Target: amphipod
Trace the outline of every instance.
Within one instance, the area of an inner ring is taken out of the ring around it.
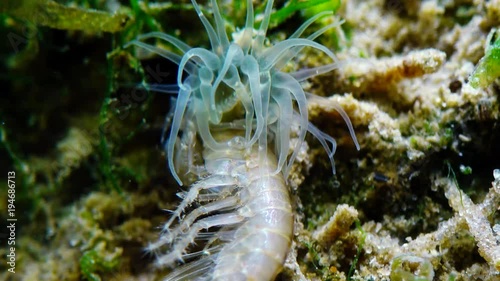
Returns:
[[[147,250],[156,254],[158,267],[174,267],[165,280],[273,280],[281,270],[292,239],[293,218],[290,199],[285,181],[307,133],[312,133],[320,142],[327,152],[334,170],[333,157],[336,146],[335,140],[308,122],[307,96],[299,83],[338,67],[337,59],[329,49],[313,40],[330,28],[338,26],[338,21],[324,27],[305,38],[300,38],[303,32],[318,19],[332,13],[323,12],[308,20],[286,40],[267,47],[264,42],[274,1],[268,1],[259,28],[254,31],[254,14],[251,0],[247,0],[247,14],[245,26],[233,42],[229,41],[216,0],[211,0],[214,25],[205,17],[196,1],[192,0],[192,4],[207,32],[212,50],[191,47],[171,35],[157,32],[148,33],[129,43],[160,55],[178,65],[177,85],[149,85],[150,90],[178,94],[172,116],[169,137],[164,144],[170,171],[182,187],[181,176],[186,173],[200,177],[186,191],[178,194],[183,200],[164,226],[159,239],[148,246]],[[306,46],[321,51],[332,59],[334,63],[289,73],[280,70]],[[145,42],[152,39],[161,40],[177,48],[182,55]],[[344,111],[337,105],[337,109],[345,120],[354,139],[353,127]],[[295,147],[290,146],[291,125],[297,127]],[[202,158],[195,148],[200,142],[203,147]]]
[[[273,280],[280,271],[289,249],[292,237],[293,217],[288,191],[282,173],[275,173],[277,166],[276,157],[269,152],[264,165],[260,160],[257,150],[247,152],[228,149],[224,151],[210,151],[204,155],[206,169],[209,176],[193,184],[183,196],[183,201],[172,217],[179,217],[186,207],[194,202],[203,204],[189,212],[175,227],[171,228],[172,218],[166,225],[160,240],[149,246],[150,250],[157,249],[165,244],[170,245],[170,252],[165,255],[160,255],[157,260],[157,266],[173,265],[178,260],[198,259],[174,270],[165,280]],[[185,254],[189,245],[196,244],[201,241],[206,241],[204,247],[196,252]]]

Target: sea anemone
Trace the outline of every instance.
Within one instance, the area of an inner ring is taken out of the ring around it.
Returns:
[[[188,129],[187,123],[192,122],[195,132],[201,139],[205,147],[212,150],[221,150],[229,146],[238,149],[250,149],[257,143],[262,160],[270,144],[274,143],[274,152],[278,158],[278,166],[276,173],[282,172],[286,178],[308,131],[316,137],[327,152],[334,170],[333,156],[336,146],[335,140],[315,127],[308,121],[307,96],[300,83],[309,78],[330,71],[339,65],[337,57],[326,47],[312,40],[341,23],[335,22],[322,28],[305,38],[300,38],[303,32],[313,23],[322,17],[333,14],[329,12],[320,13],[305,22],[287,39],[267,47],[265,41],[273,5],[273,1],[268,1],[259,28],[254,30],[254,12],[251,0],[247,0],[247,8],[246,21],[238,39],[230,42],[216,0],[211,0],[214,25],[204,15],[196,1],[192,0],[193,6],[206,30],[211,46],[210,50],[198,47],[191,47],[174,37],[160,32],[154,32],[142,35],[130,43],[162,56],[178,65],[177,85],[149,85],[150,90],[169,93],[176,92],[177,98],[171,123],[170,135],[165,144],[170,171],[177,181],[182,186],[174,160],[176,145],[180,132]],[[305,47],[312,47],[324,53],[332,59],[332,63],[314,68],[304,69],[291,73],[283,72],[282,68]],[[228,127],[242,132],[231,139],[219,141],[213,134],[214,130]],[[142,41],[152,38],[160,39],[177,48],[183,56]],[[298,141],[290,156],[290,142],[291,126],[295,121],[298,125]],[[338,107],[357,145],[351,124],[346,114]],[[238,106],[242,108],[241,115],[233,113]],[[187,148],[192,146],[188,143],[183,143]],[[231,114],[231,119],[224,116]]]

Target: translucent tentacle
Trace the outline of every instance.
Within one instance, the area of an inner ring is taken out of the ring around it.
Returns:
[[[229,42],[226,31],[224,27],[224,21],[220,13],[216,0],[211,0],[214,17],[219,40],[221,44],[221,46],[224,50],[227,49],[230,43]]]
[[[324,11],[320,13],[309,19],[305,22],[290,36],[287,38],[296,38],[300,37],[305,30],[313,23],[317,20],[327,15],[333,15],[333,12],[331,11]]]
[[[290,131],[293,119],[293,107],[292,100],[289,93],[281,89],[274,89],[272,97],[276,103],[279,107],[277,129],[275,133],[279,138],[275,140],[276,144],[276,150],[278,153],[278,164],[277,171],[274,172],[277,174],[282,170],[287,159],[289,145],[290,135]]]
[[[295,47],[304,46],[311,47],[320,50],[326,54],[330,57],[335,61],[337,61],[337,59],[333,52],[332,52],[325,46],[308,39],[298,38],[293,38],[278,43],[271,48],[262,53],[262,54],[259,58],[259,64],[262,72],[271,69],[280,60],[282,55],[286,55],[288,50]]]
[[[204,26],[207,32],[212,48],[214,51],[219,50],[221,50],[221,43],[213,27],[204,15],[196,1],[197,0],[191,0],[192,3],[194,8],[197,13],[199,18]]]
[[[242,73],[247,76],[249,88],[252,97],[254,109],[255,116],[257,123],[256,130],[254,135],[247,144],[248,147],[252,146],[256,142],[262,131],[264,127],[265,120],[263,114],[263,109],[261,96],[259,67],[257,62],[253,56],[248,55],[244,59],[240,68]]]
[[[179,90],[179,88],[177,84],[146,84],[140,86],[144,86],[147,90],[157,92],[169,94],[178,94]]]
[[[242,37],[242,39],[240,44],[245,55],[247,55],[252,45],[253,30],[254,20],[254,16],[252,0],[247,0],[247,12],[246,16],[245,27]]]
[[[162,49],[157,47],[137,40],[134,40],[124,45],[125,48],[131,45],[135,45],[149,51],[157,54],[169,60],[178,65],[179,65],[182,60],[181,56],[170,51]],[[195,74],[196,72],[196,67],[194,63],[192,62],[186,62],[184,69],[188,74]]]
[[[289,73],[293,78],[300,82],[304,81],[315,76],[323,74],[331,71],[334,69],[340,68],[342,64],[342,62],[335,62],[333,63],[312,68],[302,69],[295,72]]]
[[[182,82],[182,77],[183,71],[185,67],[193,57],[198,57],[204,64],[207,68],[213,71],[219,68],[220,64],[219,57],[207,50],[202,48],[193,48],[188,51],[182,58],[179,64],[177,83],[182,90],[184,86]]]
[[[178,183],[182,186],[182,182],[177,174],[175,170],[174,159],[174,154],[175,144],[180,129],[181,123],[189,101],[192,92],[189,84],[191,75],[186,80],[186,86],[180,89],[178,95],[174,114],[172,122],[171,130],[169,138],[166,144],[167,156],[168,160],[169,168],[173,176]]]
[[[219,111],[216,106],[216,102],[215,98],[216,92],[220,83],[225,76],[231,65],[239,65],[243,58],[243,53],[240,47],[236,44],[231,44],[228,49],[225,58],[224,63],[219,71],[218,76],[214,81],[210,95],[211,101],[211,110],[214,114],[211,116],[215,119],[211,121],[215,123],[215,124],[219,123],[222,116],[222,112],[217,112]]]
[[[298,139],[299,140],[293,152],[285,171],[287,174],[290,169],[292,164],[295,159],[300,147],[305,140],[305,136],[307,131],[308,124],[308,120],[307,101],[305,94],[300,84],[288,74],[280,72],[278,72],[273,77],[274,87],[283,89],[287,91],[292,95],[296,102],[298,107],[299,113],[299,121],[300,129]]]
[[[355,133],[354,129],[349,117],[345,111],[338,102],[334,101],[335,100],[328,99],[309,93],[306,92],[306,96],[309,98],[314,99],[318,99],[322,101],[335,109],[340,115],[343,119],[347,126],[351,137],[352,138],[354,143],[357,150],[360,150],[360,146],[356,136]]]
[[[254,38],[254,42],[251,53],[253,56],[257,56],[262,52],[263,48],[264,42],[269,24],[272,8],[274,0],[268,0],[265,10],[263,18],[255,39]]]
[[[312,124],[313,123],[308,122],[308,128],[307,130],[319,141],[327,153],[328,157],[329,158],[332,170],[332,174],[336,174],[335,162],[334,161],[334,156],[336,149],[337,145],[335,139],[327,134],[323,132]],[[331,142],[332,148],[328,146],[327,142]]]
[[[182,51],[183,54],[192,48],[187,44],[173,36],[170,35],[162,32],[151,32],[149,33],[143,34],[138,36],[137,39],[139,40],[143,40],[151,38],[157,38],[165,41],[171,44]]]

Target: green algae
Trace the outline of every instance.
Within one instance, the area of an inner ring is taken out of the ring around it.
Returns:
[[[353,274],[356,269],[356,267],[360,258],[362,254],[364,244],[366,240],[366,236],[367,236],[366,232],[362,229],[361,224],[359,220],[356,220],[355,222],[357,230],[359,231],[360,235],[359,241],[358,242],[356,254],[350,267],[347,276],[347,280],[351,281],[352,279]]]
[[[9,69],[1,79],[6,79],[7,91],[1,98],[0,115],[1,125],[0,164],[16,171],[18,175],[16,207],[24,211],[19,213],[18,250],[24,258],[18,260],[17,268],[21,271],[13,280],[80,280],[84,277],[89,280],[108,279],[118,271],[124,273],[129,267],[129,256],[119,258],[116,251],[131,241],[143,241],[148,232],[154,229],[151,224],[137,219],[131,210],[121,211],[119,204],[103,210],[103,223],[96,221],[98,204],[94,204],[89,211],[78,212],[79,208],[85,210],[80,203],[89,194],[98,195],[97,190],[112,194],[112,201],[124,204],[131,188],[135,188],[138,182],[144,183],[163,169],[157,167],[161,160],[151,161],[153,151],[143,154],[150,164],[139,172],[135,171],[142,163],[124,161],[120,155],[122,147],[142,139],[135,134],[144,134],[149,102],[132,98],[134,108],[125,115],[116,111],[131,105],[121,100],[122,95],[135,93],[122,85],[127,76],[132,81],[141,81],[144,76],[137,59],[130,56],[125,59],[120,46],[143,30],[118,25],[120,18],[107,13],[43,2],[48,5],[40,8],[59,15],[47,21],[24,6],[2,6],[2,28],[0,32],[8,38],[7,46],[0,49],[1,56],[9,59],[1,69]],[[150,210],[148,206],[156,206],[160,195],[143,200],[135,196],[137,203],[143,202],[142,210]],[[121,229],[121,219],[112,219],[118,211],[127,222]],[[85,13],[89,17],[83,22],[76,20]],[[103,32],[123,32],[128,34],[107,35]],[[100,196],[103,205],[110,201]],[[116,54],[106,59],[106,53]],[[134,160],[138,156],[131,149]],[[104,240],[106,247],[98,246]],[[149,94],[140,97],[151,98]]]
[[[80,30],[93,33],[102,32],[118,32],[124,29],[132,21],[129,15],[117,13],[113,14],[95,10],[91,10],[65,6],[50,0],[26,0],[20,1],[12,0],[8,0],[0,6],[0,12],[6,13],[34,23],[35,24],[49,27],[57,29],[70,30]]]
[[[492,29],[489,34],[486,40],[487,44],[485,50],[485,54],[483,58],[479,61],[474,71],[469,78],[469,82],[472,87],[477,88],[483,88],[488,86],[494,81],[498,78],[500,78],[500,29]]]
[[[100,281],[102,280],[98,273],[99,272],[107,272],[116,269],[119,264],[120,259],[116,256],[108,257],[103,257],[101,252],[96,250],[91,250],[84,252],[80,260],[80,268],[84,278],[91,281]]]
[[[417,256],[409,255],[402,255],[393,259],[391,267],[391,272],[390,277],[391,281],[432,281],[434,277],[434,271],[431,263],[427,260],[423,258]]]
[[[304,11],[306,18],[311,17],[321,12],[327,11],[336,12],[340,6],[340,0],[311,0],[307,1],[295,0],[290,0],[281,8],[272,14],[271,17],[270,22],[272,26],[276,26],[282,23],[286,20],[290,18],[293,14],[299,11]]]

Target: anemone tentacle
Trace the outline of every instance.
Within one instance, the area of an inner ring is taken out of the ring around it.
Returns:
[[[147,89],[168,93],[178,90],[177,100],[172,119],[169,138],[165,143],[169,168],[177,182],[182,185],[175,163],[175,152],[179,136],[187,132],[189,136],[198,135],[205,147],[212,150],[219,150],[233,146],[241,146],[250,151],[257,144],[259,152],[259,161],[264,161],[269,146],[273,144],[278,164],[275,173],[281,172],[287,176],[307,133],[310,132],[324,147],[333,166],[333,157],[336,147],[335,140],[309,123],[307,108],[309,94],[304,92],[300,82],[335,69],[342,64],[330,49],[314,41],[328,30],[339,26],[342,22],[337,20],[303,38],[303,33],[319,19],[332,14],[332,12],[321,12],[303,23],[289,38],[268,47],[264,45],[270,21],[274,1],[270,0],[266,4],[261,22],[257,30],[254,29],[255,16],[252,1],[247,0],[247,14],[241,36],[238,41],[230,42],[225,27],[224,20],[216,0],[211,0],[211,23],[206,17],[196,0],[191,0],[196,13],[204,27],[210,41],[211,49],[192,47],[173,36],[157,32],[146,33],[125,46],[133,45],[157,54],[179,65],[177,76],[177,85],[150,85]],[[332,63],[288,73],[281,70],[289,61],[295,58],[306,47],[315,49],[331,58]],[[238,132],[233,139],[222,141],[214,138],[213,131],[229,128]],[[180,51],[180,55],[142,41],[156,39],[171,45]],[[298,141],[290,154],[290,136],[292,124],[298,124]],[[338,105],[337,109],[345,120],[357,146],[352,127],[345,112]],[[193,152],[188,142],[195,141],[189,138],[180,142],[188,151],[188,159]],[[244,110],[233,117],[238,105]],[[225,120],[231,114],[230,120]],[[193,164],[189,162],[189,169]]]

